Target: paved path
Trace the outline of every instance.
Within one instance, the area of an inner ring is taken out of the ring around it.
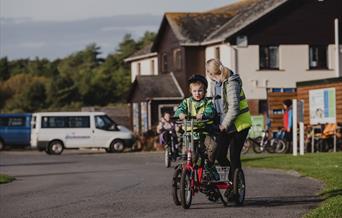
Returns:
[[[300,217],[310,209],[316,207],[321,200],[315,195],[322,189],[322,184],[312,179],[281,171],[245,168],[247,191],[245,205],[241,207],[230,206],[225,207],[220,203],[213,203],[208,201],[203,194],[197,194],[193,199],[193,203],[189,211],[173,204],[170,191],[173,169],[166,169],[163,165],[163,153],[133,153],[111,154],[90,150],[88,151],[66,151],[60,156],[49,156],[44,153],[33,151],[10,151],[0,152],[0,172],[15,176],[17,180],[11,183],[0,185],[0,211],[1,217],[73,217],[154,217],[158,218],[177,217],[262,217]]]

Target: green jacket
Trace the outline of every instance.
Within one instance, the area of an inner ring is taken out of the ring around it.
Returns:
[[[203,100],[197,101],[195,100],[191,97],[190,97],[183,100],[178,107],[175,112],[175,117],[177,117],[182,113],[187,115],[188,116],[195,116],[198,114],[202,113],[204,117],[203,119],[214,119],[216,112],[214,106],[212,102],[206,98],[201,99]]]

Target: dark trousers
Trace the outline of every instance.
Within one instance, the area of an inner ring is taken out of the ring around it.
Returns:
[[[217,138],[217,146],[216,155],[215,155],[218,162],[221,166],[225,166],[229,165],[229,161],[227,158],[228,149],[229,147],[230,157],[230,164],[229,179],[232,180],[233,178],[233,174],[237,168],[241,168],[241,161],[240,157],[241,151],[248,134],[249,130],[249,128],[248,128],[238,132],[234,132],[230,133],[224,132],[220,132]]]

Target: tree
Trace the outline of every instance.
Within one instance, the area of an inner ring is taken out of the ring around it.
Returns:
[[[150,44],[155,40],[156,34],[153,32],[146,31],[144,34],[144,36],[140,38],[140,39],[137,44],[138,44],[138,48],[141,49]]]
[[[40,77],[27,74],[18,74],[8,79],[3,85],[3,90],[7,90],[5,94],[7,97],[4,104],[3,111],[10,112],[32,112],[41,109],[46,108],[46,86],[48,83],[48,79],[44,77]]]
[[[9,66],[7,57],[5,57],[0,59],[0,81],[4,81],[8,79],[10,76],[9,70]]]

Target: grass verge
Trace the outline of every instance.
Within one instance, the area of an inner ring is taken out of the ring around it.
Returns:
[[[14,180],[16,179],[14,177],[2,174],[0,174],[0,184],[8,183],[13,181]]]
[[[333,218],[342,217],[342,152],[337,153],[315,153],[313,154],[309,153],[302,156],[293,156],[288,154],[280,155],[263,155],[251,157],[243,157],[243,166],[264,168],[268,168],[288,170],[294,170],[298,172],[302,175],[318,179],[325,183],[324,190],[319,194],[325,199],[318,208],[314,209],[304,216],[307,218],[326,217]]]

